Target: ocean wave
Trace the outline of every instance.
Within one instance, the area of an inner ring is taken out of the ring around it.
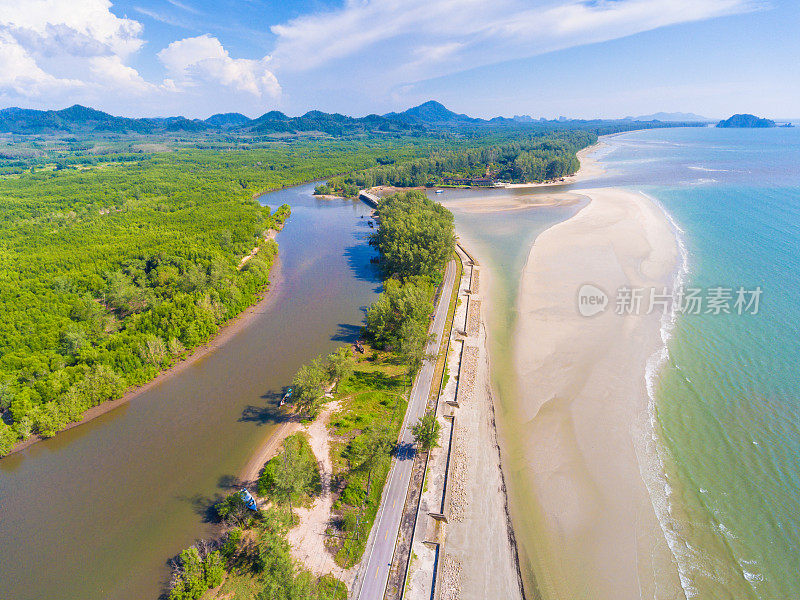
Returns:
[[[675,498],[675,491],[669,482],[666,468],[667,450],[658,436],[659,427],[657,419],[656,386],[661,370],[670,358],[669,343],[677,322],[676,300],[678,291],[683,287],[690,271],[690,257],[684,240],[685,232],[660,202],[651,196],[644,194],[661,209],[672,227],[679,251],[679,255],[673,279],[673,307],[662,315],[660,329],[662,345],[647,361],[645,376],[648,399],[648,411],[650,446],[653,450],[640,455],[640,471],[650,493],[651,503],[670,551],[675,561],[679,579],[685,598],[689,600],[700,597],[700,592],[694,584],[695,576],[725,584],[720,573],[714,566],[718,561],[702,549],[691,544],[690,540],[680,534],[682,525],[676,516],[676,508],[680,506],[680,500]],[[755,597],[759,597],[753,584],[763,581],[755,563],[745,564],[736,557],[732,555]],[[720,534],[729,540],[735,540],[735,535],[712,514],[712,521],[716,521]],[[707,490],[700,488],[700,494],[706,494]]]
[[[692,576],[703,562],[700,550],[691,547],[687,540],[681,538],[677,532],[672,500],[674,492],[666,476],[666,467],[662,453],[663,449],[661,442],[657,435],[658,428],[656,398],[656,387],[660,371],[669,358],[669,345],[677,320],[677,291],[682,288],[688,275],[690,267],[688,250],[684,241],[685,232],[660,202],[651,196],[645,194],[663,213],[669,222],[675,237],[679,252],[672,283],[673,297],[671,308],[662,315],[660,330],[661,346],[648,359],[645,371],[645,380],[648,397],[648,446],[654,450],[640,457],[640,470],[648,490],[653,508],[665,539],[677,566],[678,576],[684,595],[688,599],[698,597],[699,592],[692,582]]]

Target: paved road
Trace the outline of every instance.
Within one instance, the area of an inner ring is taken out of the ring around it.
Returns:
[[[374,544],[367,546],[366,567],[362,572],[363,582],[357,598],[361,600],[379,600],[383,598],[388,579],[397,536],[410,480],[413,461],[413,453],[401,453],[401,457],[394,459],[394,463],[387,482],[382,505],[379,511],[376,524],[373,528]],[[424,413],[429,395],[436,359],[425,361],[413,385],[404,425],[400,438],[401,449],[415,443],[411,428]],[[431,332],[435,334],[435,340],[428,345],[427,354],[438,354],[440,340],[445,326],[456,270],[454,260],[447,263],[441,297],[436,309]]]

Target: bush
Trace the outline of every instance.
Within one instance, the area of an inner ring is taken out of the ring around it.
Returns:
[[[282,452],[273,458],[267,463],[258,483],[258,491],[261,496],[267,497],[277,503],[296,503],[302,501],[303,497],[313,495],[318,492],[320,484],[320,476],[316,459],[306,437],[302,434],[298,433],[286,438],[284,442]]]

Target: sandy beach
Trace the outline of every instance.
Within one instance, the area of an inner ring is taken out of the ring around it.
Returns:
[[[651,438],[645,375],[647,359],[661,347],[659,309],[648,315],[646,299],[640,315],[615,315],[617,289],[623,286],[648,288],[670,286],[678,261],[677,240],[661,209],[642,194],[611,188],[582,191],[592,202],[572,218],[545,231],[534,241],[522,277],[518,301],[519,316],[514,334],[514,364],[517,374],[517,395],[505,407],[499,420],[512,517],[529,598],[533,596],[533,580],[544,598],[585,599],[683,598],[675,564],[657,519],[642,473]],[[578,291],[583,284],[592,284],[609,295],[606,310],[592,317],[580,316],[577,303]]]

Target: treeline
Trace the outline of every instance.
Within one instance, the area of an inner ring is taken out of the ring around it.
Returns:
[[[538,182],[555,179],[573,174],[580,168],[576,152],[598,141],[595,133],[581,130],[570,130],[557,132],[520,135],[498,144],[496,139],[488,138],[482,144],[455,149],[441,149],[433,151],[429,156],[390,164],[380,165],[346,175],[332,178],[315,191],[320,194],[335,194],[351,197],[357,194],[358,190],[382,185],[404,187],[434,186],[445,183],[471,179],[487,179],[491,181],[518,182]]]
[[[266,286],[277,244],[262,237],[266,230],[280,227],[290,210],[284,206],[273,213],[252,198],[261,191],[374,164],[388,156],[400,159],[420,153],[419,146],[378,141],[359,145],[335,142],[250,151],[190,151],[145,155],[138,161],[102,165],[92,170],[55,170],[30,172],[0,182],[0,455],[7,453],[16,442],[32,435],[51,436],[95,405],[120,396],[131,386],[143,384],[215,334],[223,323],[253,303]],[[241,260],[258,246],[258,252],[245,263]]]

